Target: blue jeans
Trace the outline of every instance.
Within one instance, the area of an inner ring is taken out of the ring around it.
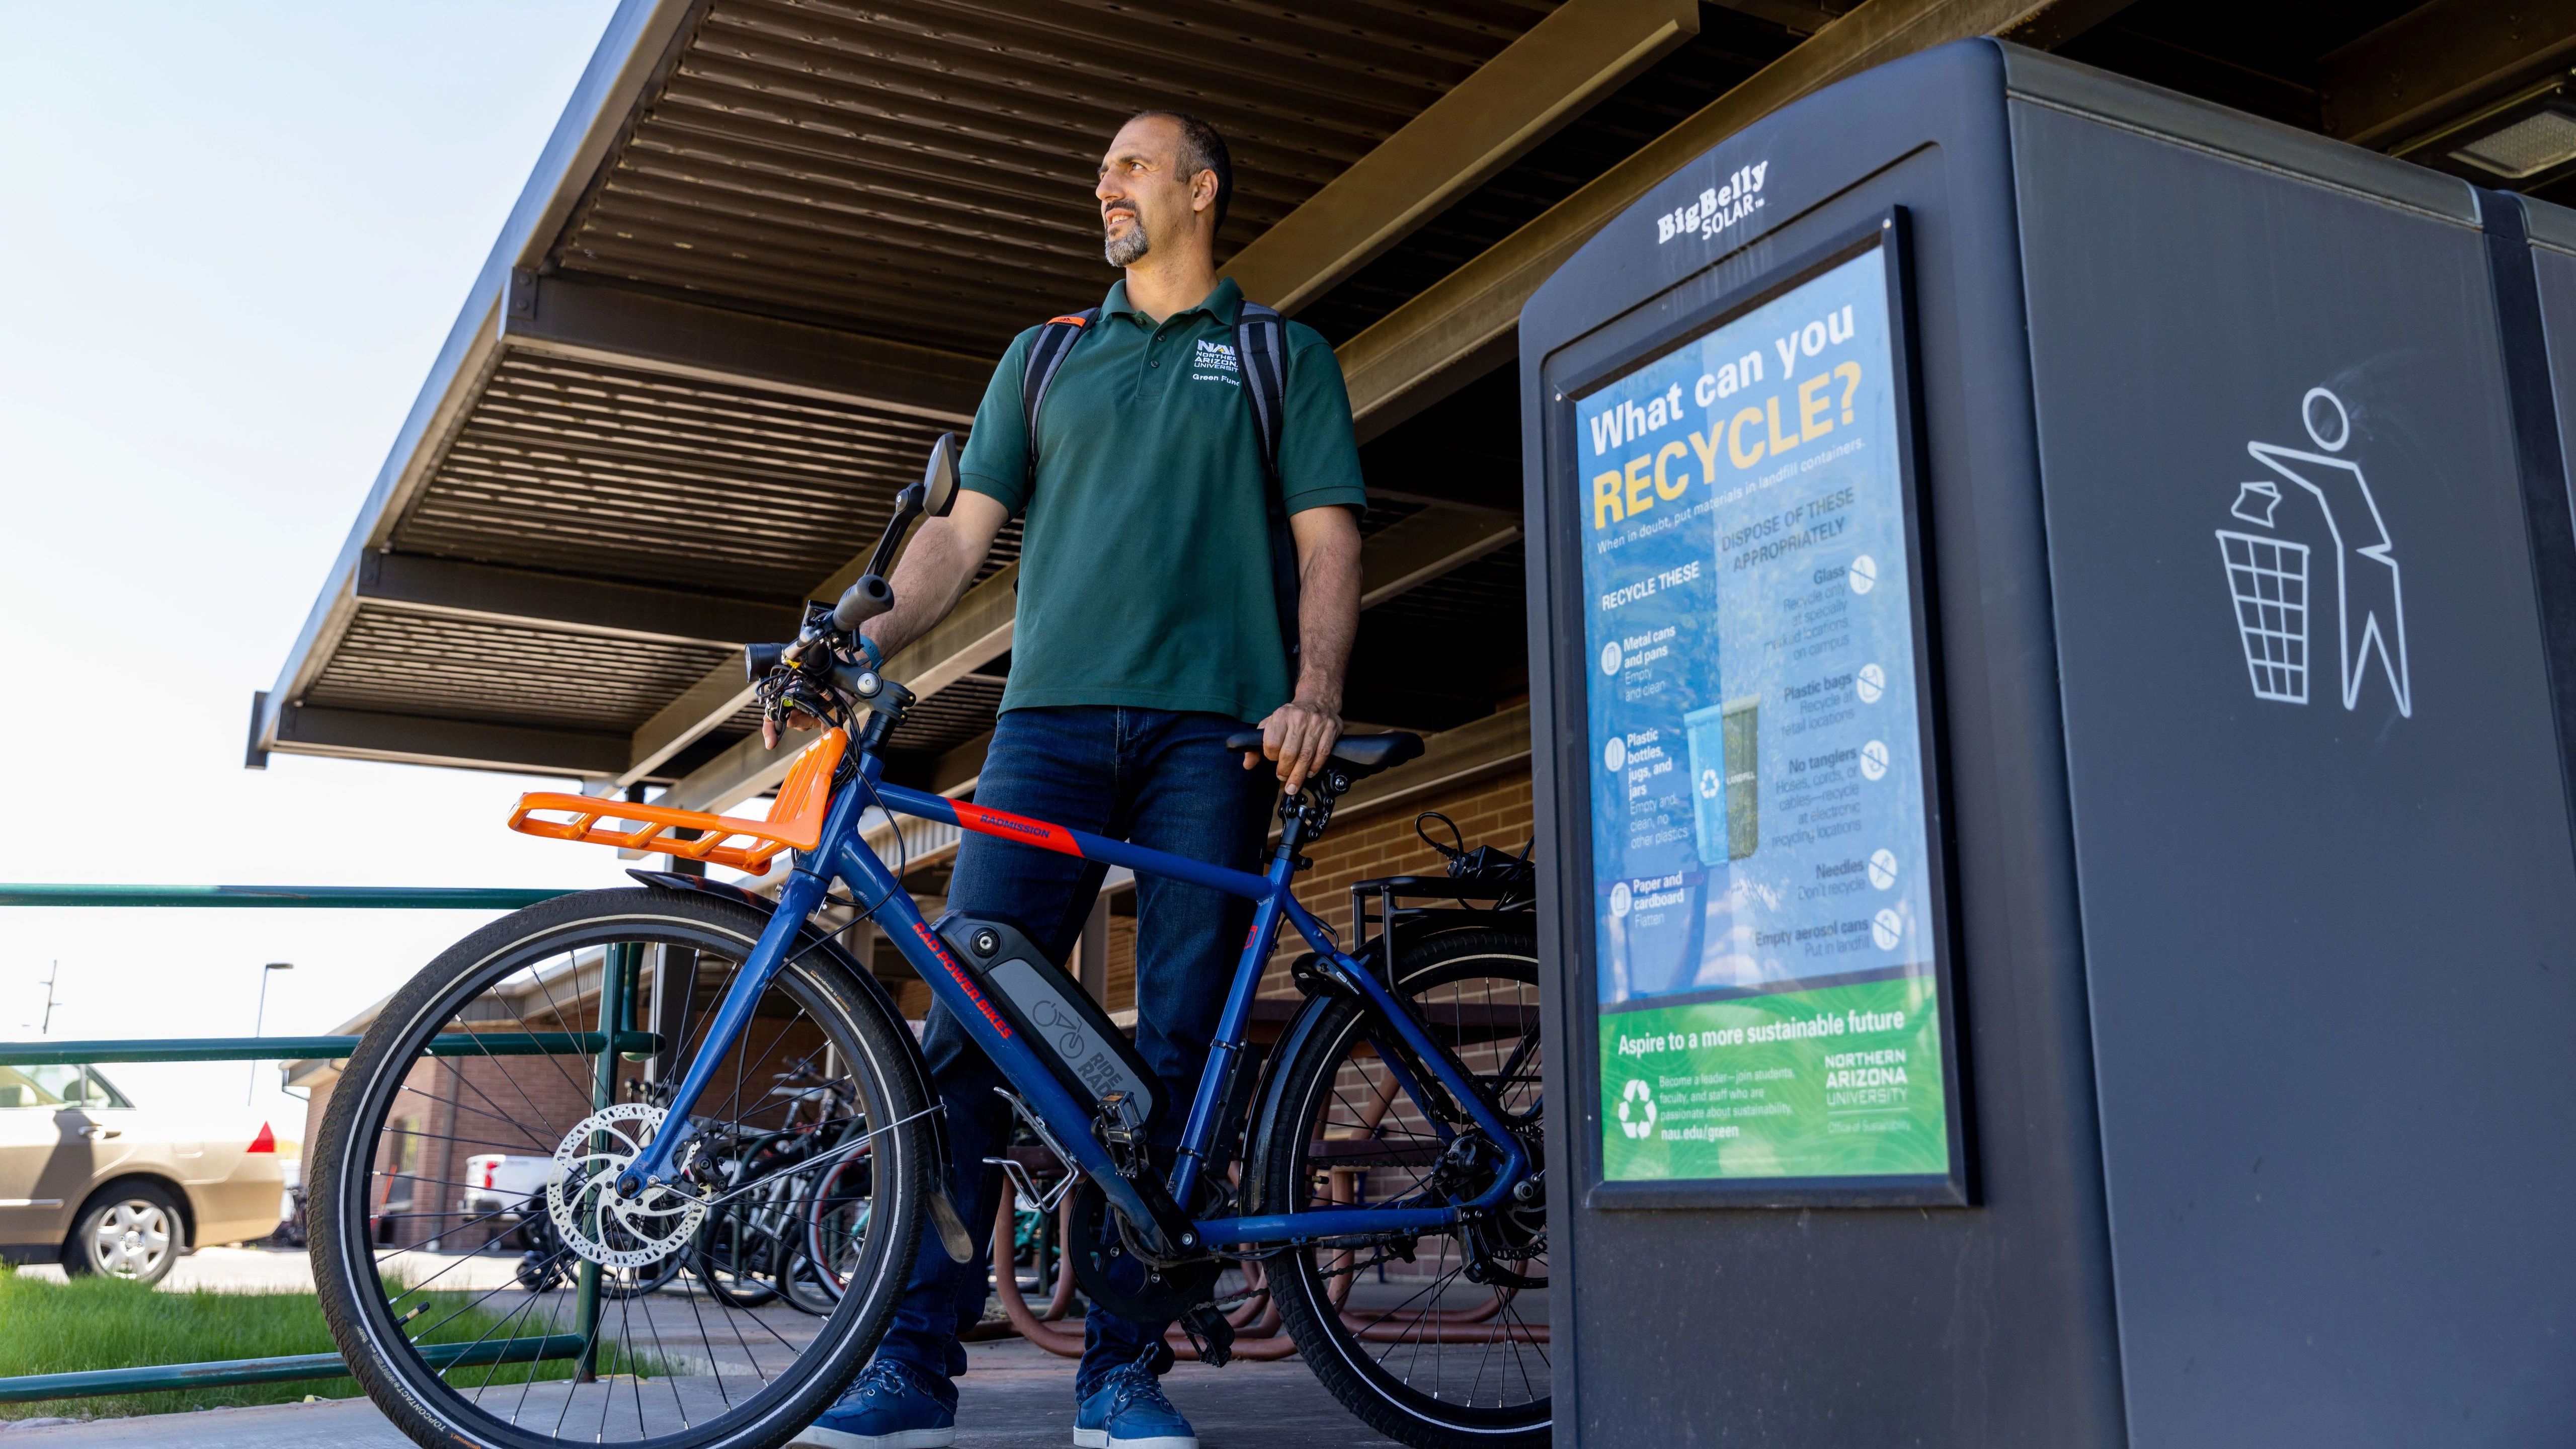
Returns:
[[[1221,741],[1244,726],[1223,716],[1119,707],[1059,707],[1006,711],[997,723],[974,798],[980,804],[1214,864],[1256,870],[1278,781],[1270,768],[1246,769]],[[932,1005],[921,1042],[946,1119],[952,1162],[949,1192],[975,1239],[975,1261],[954,1265],[927,1226],[911,1277],[879,1354],[947,1378],[966,1372],[959,1332],[981,1319],[1003,1177],[981,1159],[1002,1155],[1012,1127],[1009,1107],[993,1089],[1008,1084],[944,1006]],[[1168,1088],[1173,1107],[1154,1127],[1158,1143],[1176,1144],[1250,923],[1252,903],[1210,889],[1139,874],[1135,1047]],[[991,837],[968,833],[961,844],[947,897],[950,910],[1013,922],[1058,963],[1068,958],[1097,897],[1105,866]],[[1088,1396],[1108,1369],[1145,1359],[1160,1373],[1172,1360],[1163,1338],[1169,1324],[1130,1322],[1094,1307],[1089,1315],[1076,1395]]]

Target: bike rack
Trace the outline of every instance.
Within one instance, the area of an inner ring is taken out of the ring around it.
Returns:
[[[570,892],[503,888],[58,885],[0,884],[0,906],[59,907],[434,909],[514,910]],[[0,1403],[345,1377],[348,1364],[334,1353],[0,1377]],[[347,1057],[362,1039],[355,1036],[0,1042],[0,1066]],[[602,1018],[618,1021],[617,1032],[454,1034],[433,1040],[433,1055],[589,1054],[598,1057],[595,1095],[613,1083],[619,1055],[656,1050],[659,1038],[633,1029],[632,1014],[640,955],[632,951],[603,982]],[[596,1266],[585,1262],[577,1291],[577,1316],[582,1332],[508,1343],[423,1346],[423,1357],[440,1368],[581,1358],[595,1334],[599,1310]]]

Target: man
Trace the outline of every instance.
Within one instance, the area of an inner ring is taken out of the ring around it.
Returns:
[[[1286,325],[1287,376],[1275,485],[1265,462],[1247,372],[1233,356],[1241,291],[1215,274],[1212,245],[1232,188],[1226,146],[1204,121],[1152,111],[1128,120],[1105,152],[1096,189],[1109,263],[1126,271],[1045,387],[1033,440],[1023,414],[1023,383],[1036,326],[1006,351],[975,418],[952,515],[923,525],[892,580],[897,604],[871,627],[870,643],[884,656],[920,637],[955,605],[1007,520],[1025,512],[1011,677],[976,792],[978,802],[1234,868],[1257,869],[1271,803],[1319,769],[1339,736],[1342,676],[1358,618],[1361,484],[1345,385],[1329,346],[1309,328]],[[979,1164],[1004,1149],[1010,1124],[998,1073],[953,1018],[934,1006],[923,1038],[957,1165],[950,1192],[977,1237],[977,1261],[959,1266],[926,1239],[889,1335],[853,1388],[795,1443],[831,1449],[934,1449],[954,1443],[954,1376],[967,1369],[957,1332],[980,1316],[1001,1175]],[[1136,1047],[1181,1103],[1190,1101],[1249,922],[1249,903],[1202,888],[1140,876]],[[1094,1449],[1196,1449],[1194,1433],[1159,1391],[1167,1324],[1130,1322],[1094,1308],[1076,1381],[1076,1444]],[[962,843],[947,898],[953,910],[1014,920],[1061,961],[1079,935],[1104,875],[1099,865],[975,835]],[[1267,491],[1276,486],[1288,517],[1299,584],[1294,660],[1282,638]],[[1260,720],[1265,750],[1238,763],[1221,746],[1246,720]],[[1177,1142],[1181,1113],[1155,1124],[1163,1147]]]

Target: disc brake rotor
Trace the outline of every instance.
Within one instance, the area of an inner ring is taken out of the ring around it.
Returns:
[[[606,1267],[632,1268],[659,1262],[691,1241],[704,1216],[704,1202],[669,1185],[653,1185],[631,1198],[617,1191],[617,1179],[653,1140],[664,1119],[664,1109],[641,1102],[615,1104],[584,1119],[563,1138],[554,1154],[546,1190],[549,1215],[568,1247],[580,1257]]]

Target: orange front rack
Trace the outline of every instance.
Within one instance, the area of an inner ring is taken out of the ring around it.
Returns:
[[[542,837],[616,846],[624,849],[672,854],[761,875],[783,850],[812,850],[819,844],[830,793],[830,782],[848,744],[845,732],[832,728],[795,758],[764,822],[583,795],[532,792],[521,797],[508,822],[510,829]],[[679,831],[694,831],[695,838],[682,837]],[[571,818],[539,818],[540,813]]]

